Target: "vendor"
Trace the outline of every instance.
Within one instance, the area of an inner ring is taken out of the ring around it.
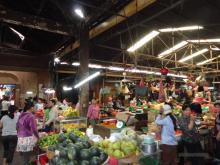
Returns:
[[[93,99],[92,102],[92,103],[89,107],[88,109],[87,116],[89,123],[89,124],[93,126],[97,124],[100,116],[100,108],[97,100]]]
[[[164,104],[161,108],[160,113],[157,117],[155,123],[161,126],[162,126],[161,140],[162,148],[162,159],[163,165],[177,165],[177,141],[175,135],[175,130],[177,129],[177,125],[176,118],[173,116],[171,106],[167,104]],[[165,116],[165,118],[162,118],[162,114],[166,115]]]
[[[47,120],[46,121],[44,125],[45,126],[44,129],[45,132],[49,132],[53,130],[54,128],[55,130],[55,122],[58,116],[58,112],[56,104],[56,100],[55,99],[51,99],[48,104],[48,110],[49,112],[46,117],[49,119]]]
[[[183,133],[182,137],[182,141],[187,150],[187,152],[191,154],[196,153],[202,153],[202,148],[200,142],[200,136],[196,128],[195,122],[196,116],[191,114],[191,109],[189,105],[183,105],[182,110],[183,111],[183,115],[179,120],[179,126]],[[191,157],[189,160],[193,165],[196,164],[202,165],[202,157]]]

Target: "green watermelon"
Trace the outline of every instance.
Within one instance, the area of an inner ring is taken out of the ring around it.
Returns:
[[[99,157],[101,161],[101,163],[105,162],[107,160],[108,156],[105,152],[101,152]]]
[[[99,148],[95,147],[91,147],[90,150],[91,156],[100,156],[100,152]]]
[[[85,160],[82,160],[82,162],[81,160],[79,164],[82,165],[90,165],[89,161]]]
[[[76,156],[76,151],[74,147],[72,147],[70,148],[69,146],[67,154],[69,160],[74,160]]]
[[[82,149],[80,152],[79,156],[81,160],[89,160],[91,155],[90,156],[90,152],[89,149]]]
[[[95,156],[91,158],[93,159],[90,160],[90,164],[93,165],[100,165],[101,163],[101,159],[99,157]]]

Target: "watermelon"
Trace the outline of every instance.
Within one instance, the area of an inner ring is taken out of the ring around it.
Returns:
[[[101,152],[99,157],[102,163],[106,161],[108,157],[108,156],[105,152]]]
[[[76,156],[76,151],[74,147],[69,148],[71,147],[68,148],[67,156],[69,160],[74,160]]]
[[[101,163],[101,159],[99,157],[95,156],[91,158],[93,159],[90,160],[90,164],[93,165],[100,165]]]
[[[100,150],[96,147],[91,147],[90,150],[91,156],[100,156]]]
[[[89,161],[85,160],[82,160],[82,162],[81,160],[79,164],[82,165],[90,165]]]
[[[79,155],[81,160],[89,160],[91,155],[89,149],[83,149],[81,150]]]

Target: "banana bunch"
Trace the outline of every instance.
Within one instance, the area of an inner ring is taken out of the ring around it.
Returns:
[[[66,117],[75,117],[79,116],[79,112],[75,109],[71,108],[73,107],[68,107],[67,109],[63,111],[63,116]]]

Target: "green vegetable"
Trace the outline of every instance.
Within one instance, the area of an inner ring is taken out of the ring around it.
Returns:
[[[105,152],[101,152],[99,157],[101,161],[101,163],[105,162],[107,160],[108,156]]]

